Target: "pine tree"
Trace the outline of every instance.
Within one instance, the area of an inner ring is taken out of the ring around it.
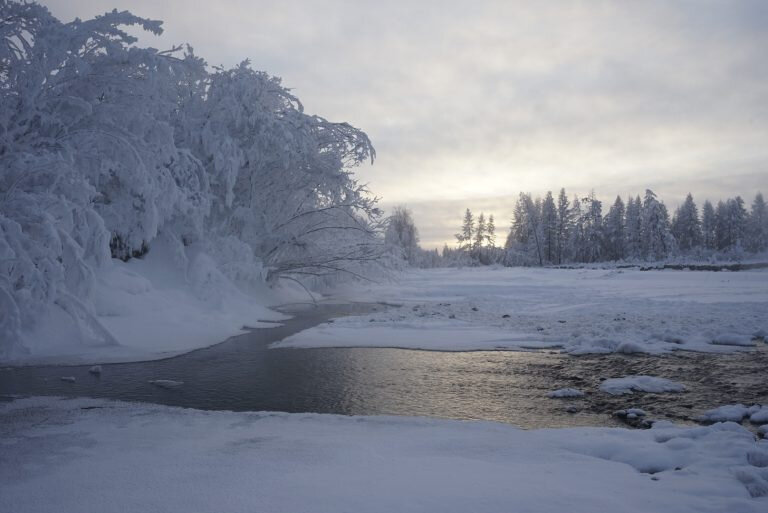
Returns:
[[[635,259],[642,258],[642,246],[641,235],[642,221],[641,216],[642,204],[639,196],[636,196],[634,199],[630,196],[627,203],[625,218],[625,254],[628,258]]]
[[[699,218],[698,211],[691,194],[689,193],[684,202],[677,210],[672,225],[672,232],[679,248],[682,252],[687,252],[701,245],[702,239],[701,225]]]
[[[707,249],[717,249],[716,223],[717,221],[715,210],[712,204],[709,200],[706,200],[703,206],[702,213],[701,227],[702,235],[702,245]]]
[[[602,219],[602,204],[595,196],[594,191],[591,191],[589,196],[583,202],[586,206],[583,223],[584,235],[584,259],[588,262],[596,262],[602,259],[601,251],[603,246]]]
[[[542,251],[544,260],[548,263],[552,263],[556,261],[557,247],[557,212],[554,200],[551,191],[548,191],[541,205],[541,221],[542,243]]]
[[[523,245],[527,244],[528,238],[528,231],[526,227],[526,213],[521,194],[516,201],[511,222],[510,229],[505,245],[505,249],[510,249],[517,245]]]
[[[569,234],[568,233],[571,221],[571,207],[564,188],[561,189],[558,196],[557,207],[556,234],[556,263],[561,265],[566,257],[565,252]]]
[[[734,198],[727,201],[728,216],[727,229],[730,246],[736,248],[741,248],[744,243],[747,221],[747,212],[744,206],[744,201],[739,195]]]
[[[479,252],[482,247],[486,234],[486,223],[484,213],[481,212],[478,218],[477,226],[475,232],[474,239],[473,248],[475,252]]]
[[[660,260],[669,256],[673,250],[674,240],[670,231],[670,225],[668,212],[664,204],[658,201],[655,194],[647,188],[642,206],[641,217],[641,239],[642,255],[653,260]]]
[[[494,217],[492,213],[488,219],[486,227],[486,238],[487,246],[493,249],[495,246],[496,241]]]
[[[625,206],[620,196],[617,196],[615,201],[604,220],[604,257],[610,260],[620,260],[624,258],[625,252]]]
[[[541,225],[541,201],[538,197],[535,203],[531,198],[530,194],[524,196],[524,204],[526,209],[526,213],[528,228],[532,236],[531,238],[534,243],[539,266],[543,266],[543,261]]]
[[[727,204],[720,199],[715,210],[715,248],[718,250],[725,250],[730,248],[731,243],[728,220],[729,214]]]
[[[747,226],[746,246],[750,251],[759,252],[768,249],[768,210],[762,194],[758,192],[752,204]]]
[[[574,196],[569,213],[571,222],[569,224],[568,233],[567,252],[571,261],[582,262],[585,260],[584,251],[584,221],[581,201],[578,196]]]
[[[455,235],[458,243],[459,249],[466,250],[471,249],[472,245],[474,230],[474,218],[469,208],[467,208],[464,217],[461,232]]]

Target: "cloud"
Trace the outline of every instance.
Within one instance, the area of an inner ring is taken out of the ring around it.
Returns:
[[[702,196],[752,195],[758,188],[768,193],[768,143],[768,2],[759,0],[599,1],[370,1],[366,0],[310,2],[223,1],[191,8],[189,2],[132,0],[53,0],[46,3],[59,18],[88,17],[115,7],[165,21],[166,35],[145,41],[160,48],[187,41],[212,64],[232,65],[249,56],[256,67],[282,77],[312,112],[359,126],[369,133],[380,156],[374,166],[359,168],[358,173],[388,204],[457,205],[501,197],[514,198],[519,191],[543,192],[561,187],[582,191],[593,188],[607,195],[639,193],[649,186],[670,202],[689,190]],[[451,240],[453,230],[429,215],[430,227],[420,228],[436,240]]]

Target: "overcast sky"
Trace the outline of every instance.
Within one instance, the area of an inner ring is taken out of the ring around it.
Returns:
[[[366,1],[238,1],[194,2],[169,0],[43,0],[62,21],[89,17],[116,8],[165,22],[164,36],[142,38],[142,43],[159,48],[188,42],[211,64],[231,66],[248,57],[255,67],[276,75],[302,100],[307,111],[337,121],[346,121],[368,132],[377,150],[377,162],[356,172],[387,205],[404,204],[413,210],[425,247],[435,247],[452,241],[466,207],[495,214],[501,241],[505,235],[515,196],[521,191],[539,194],[562,187],[581,196],[593,188],[606,201],[651,189],[673,206],[689,191],[700,201],[742,194],[749,203],[757,190],[768,191],[768,1],[713,0],[617,1]]]

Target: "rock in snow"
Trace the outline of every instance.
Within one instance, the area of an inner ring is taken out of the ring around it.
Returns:
[[[584,397],[584,392],[573,388],[563,388],[551,392],[547,394],[549,398],[575,398]]]
[[[635,391],[654,393],[683,392],[685,389],[684,385],[664,378],[642,375],[628,376],[620,378],[614,378],[605,380],[600,386],[600,390],[611,395],[616,395],[631,394]]]
[[[162,388],[171,389],[176,388],[181,386],[185,383],[181,381],[159,379],[161,380],[150,380],[149,383]]]
[[[633,419],[640,417],[646,416],[646,412],[639,408],[627,408],[629,409],[624,409],[614,412],[614,415],[618,417]]]

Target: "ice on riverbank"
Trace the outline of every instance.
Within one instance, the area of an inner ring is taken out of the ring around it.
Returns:
[[[416,322],[377,323],[374,316],[357,316],[337,319],[333,322],[319,325],[275,343],[271,347],[291,348],[310,347],[387,347],[447,351],[502,350],[529,350],[561,347],[562,343],[552,340],[543,340],[535,335],[506,331],[491,327],[484,327],[460,320],[450,319],[427,319]]]
[[[505,268],[467,268],[411,271],[400,276],[396,282],[337,290],[336,297],[347,300],[380,301],[396,305],[386,312],[338,319],[334,323],[316,327],[288,338],[272,347],[398,347],[439,350],[516,350],[558,348],[573,355],[614,352],[658,354],[681,350],[717,353],[753,350],[757,342],[754,336],[766,330],[764,313],[768,307],[768,271],[747,271],[731,273],[621,270]]]
[[[756,404],[749,406],[742,404],[729,404],[705,411],[704,413],[697,417],[697,421],[706,423],[731,421],[732,422],[740,422],[748,418],[753,424],[763,424],[768,423],[768,407]]]
[[[0,425],[4,426],[3,457],[0,461],[0,510],[21,513],[45,511],[98,511],[104,513],[129,511],[200,512],[354,512],[431,511],[444,513],[469,511],[504,512],[510,511],[592,513],[597,511],[698,513],[730,511],[761,513],[768,508],[768,498],[759,491],[768,486],[762,467],[757,466],[768,452],[768,442],[755,440],[752,433],[733,423],[691,428],[658,423],[651,429],[582,428],[524,431],[504,424],[401,417],[351,417],[311,414],[212,412],[84,399],[31,398],[0,405]]]
[[[683,392],[685,389],[684,385],[664,378],[642,375],[628,376],[620,378],[613,378],[603,381],[600,385],[599,389],[603,392],[613,395],[618,395],[631,394],[636,391],[638,392],[657,393],[672,393]]]

